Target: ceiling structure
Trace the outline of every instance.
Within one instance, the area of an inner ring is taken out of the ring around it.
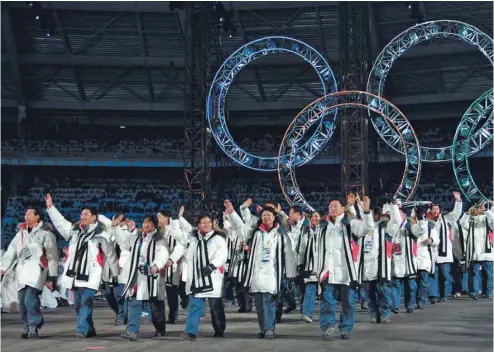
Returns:
[[[26,2],[2,3],[2,121],[17,121],[18,106],[25,106],[30,117],[90,120],[94,123],[112,125],[183,125],[185,89],[184,60],[183,15],[180,11],[171,12],[168,2],[40,2],[43,9],[53,19],[54,31],[47,37]],[[475,48],[459,41],[440,40],[415,46],[396,62],[386,82],[386,98],[402,109],[410,120],[423,119],[458,118],[476,98],[492,86],[492,67],[486,58]],[[275,55],[262,58],[243,69],[230,89],[227,99],[231,125],[238,126],[270,124],[286,126],[305,105],[321,95],[321,84],[310,66],[294,56]],[[223,2],[237,30],[233,38],[221,30],[221,51],[224,58],[249,41],[271,35],[289,36],[304,41],[318,50],[326,57],[338,78],[339,23],[338,2],[305,2]],[[391,39],[415,23],[406,2],[370,2],[371,42],[373,60]],[[425,21],[444,19],[464,21],[493,36],[493,10],[491,2],[439,2],[419,2]]]

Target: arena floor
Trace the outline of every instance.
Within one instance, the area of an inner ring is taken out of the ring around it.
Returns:
[[[143,325],[141,332],[142,339],[137,342],[123,341],[118,335],[125,327],[116,327],[111,324],[113,316],[110,310],[105,307],[105,302],[99,302],[95,312],[95,320],[98,337],[81,341],[74,338],[76,316],[73,308],[59,308],[52,310],[44,310],[46,324],[41,332],[41,338],[37,340],[23,340],[19,339],[21,328],[17,314],[2,314],[1,346],[3,352],[51,351],[82,351],[123,352],[167,349],[173,351],[234,351],[240,349],[244,351],[312,351],[350,351],[381,352],[385,351],[402,352],[409,351],[432,352],[436,351],[453,352],[491,352],[493,345],[493,302],[485,299],[476,302],[466,298],[434,305],[427,305],[426,309],[410,314],[402,313],[392,318],[392,324],[386,325],[368,323],[366,313],[357,309],[357,322],[351,340],[321,341],[318,323],[307,324],[300,321],[298,314],[285,315],[283,323],[277,326],[277,339],[270,341],[256,339],[258,329],[255,313],[241,314],[236,313],[237,307],[227,309],[227,330],[223,339],[214,339],[209,317],[202,323],[200,336],[196,342],[181,341],[180,336],[183,330],[184,324],[167,326],[168,336],[162,340],[152,340],[154,330],[152,325]],[[181,321],[186,318],[182,314]]]

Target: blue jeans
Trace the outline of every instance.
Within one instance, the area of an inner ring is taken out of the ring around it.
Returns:
[[[44,320],[40,310],[40,294],[43,293],[39,290],[30,286],[25,286],[24,288],[18,291],[19,311],[24,328],[25,332],[29,331],[29,326],[39,328],[43,325]]]
[[[439,267],[439,295],[440,299],[448,298],[452,292],[452,285],[451,272],[450,274],[451,268],[451,264],[449,263],[444,263],[436,265]]]
[[[469,292],[469,283],[468,285],[469,279],[469,275],[468,270],[464,269],[466,270],[462,273],[462,283],[461,281],[462,292]]]
[[[493,293],[493,282],[492,284],[493,276],[493,262],[487,261],[483,261],[481,262],[475,262],[471,263],[469,270],[470,274],[470,288],[471,286],[470,295],[473,297],[477,297],[479,292],[482,290],[482,278],[480,274],[480,267],[482,267],[482,273],[486,276],[487,282],[487,288],[486,293],[488,297],[492,297]]]
[[[202,313],[205,309],[206,298],[198,298],[193,295],[190,295],[187,311],[187,318],[185,328],[185,333],[197,336],[199,332],[199,326]],[[223,299],[221,297],[217,298],[208,298],[212,321],[213,328],[216,333],[223,334],[226,328],[226,319],[224,311]]]
[[[77,327],[76,331],[82,334],[87,337],[95,335],[95,331],[93,319],[93,303],[94,297],[97,291],[92,289],[81,287],[77,287],[73,289],[74,297],[74,303],[77,314]]]
[[[368,304],[369,316],[378,320],[381,317],[385,319],[389,318],[391,314],[391,291],[389,282],[379,282],[379,280],[369,281]]]
[[[422,306],[426,303],[428,296],[428,294],[429,272],[420,270],[422,271],[419,271],[418,284],[417,306]]]
[[[312,318],[314,313],[316,299],[317,291],[317,287],[318,289],[317,283],[307,283],[306,285],[304,298],[303,305],[303,314],[307,316]]]
[[[340,331],[349,333],[351,332],[355,322],[355,313],[354,309],[355,305],[354,298],[355,290],[346,285],[335,285],[327,283],[323,283],[322,299],[320,305],[320,327],[323,331],[330,327],[334,327],[336,324],[336,299],[337,291],[340,292],[342,308],[341,308],[339,329]]]
[[[116,315],[115,323],[123,323],[127,315],[127,308],[128,304],[127,300],[122,296],[125,286],[124,284],[119,284],[116,286],[110,286],[109,283],[105,283],[105,297],[110,307]]]
[[[255,293],[254,298],[260,331],[264,333],[268,330],[275,330],[275,324],[277,304],[278,299],[277,296],[270,293]]]
[[[429,275],[428,282],[428,296],[431,298],[438,298],[439,296],[439,268],[437,264],[435,264],[435,268],[434,275]]]
[[[403,284],[404,298],[405,308],[413,311],[414,307],[414,303],[416,299],[417,289],[417,284],[415,278],[393,278],[391,283],[391,287],[392,307],[398,311],[399,311],[400,307],[400,303],[402,288]]]
[[[147,309],[149,309],[149,318],[152,322],[154,326],[156,331],[160,333],[165,333],[166,328],[165,317],[165,310],[164,301],[156,299],[152,299],[145,301],[141,300],[137,300],[135,296],[128,299],[128,318],[127,331],[134,333],[139,333],[140,327],[140,322],[142,317],[143,307],[144,303],[147,303]]]

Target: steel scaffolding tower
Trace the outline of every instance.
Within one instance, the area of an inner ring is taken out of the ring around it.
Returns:
[[[340,2],[339,9],[340,27],[340,80],[341,90],[366,90],[366,82],[370,69],[370,34],[368,8],[367,2],[352,2]],[[341,120],[341,174],[342,194],[343,200],[351,192],[357,193],[361,195],[368,194],[368,112],[364,109],[340,109],[338,113]]]
[[[205,103],[211,80],[211,72],[212,68],[211,57],[212,43],[213,3],[205,2],[198,3],[190,2],[185,4],[185,67],[187,96],[185,106],[184,164],[184,186],[183,203],[187,209],[187,213],[191,215],[210,210],[211,200],[211,136],[207,124],[205,114]]]

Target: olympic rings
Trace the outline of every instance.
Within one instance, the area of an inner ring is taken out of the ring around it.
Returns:
[[[279,152],[278,176],[283,194],[291,206],[297,205],[306,210],[313,211],[314,209],[305,199],[296,181],[295,168],[297,160],[304,157],[303,152],[299,150],[297,145],[302,139],[307,130],[315,123],[326,122],[324,112],[329,110],[355,107],[364,108],[379,115],[378,117],[373,117],[378,125],[383,125],[385,120],[393,127],[400,138],[405,154],[405,169],[400,186],[393,197],[407,202],[413,195],[419,182],[421,168],[421,162],[420,147],[414,130],[410,127],[402,132],[394,123],[393,117],[398,114],[402,119],[406,118],[401,111],[388,101],[375,95],[361,91],[345,91],[327,95],[316,100],[307,106],[297,115],[288,128],[282,141]],[[330,139],[336,125],[332,124],[327,138]],[[366,103],[370,99],[376,100],[377,104],[371,106]]]
[[[454,174],[461,191],[468,200],[476,200],[480,198],[489,201],[488,197],[479,190],[471,174],[468,157],[471,153],[472,148],[480,151],[481,147],[493,140],[494,133],[493,120],[494,108],[493,88],[486,92],[471,105],[464,114],[460,123],[457,128],[453,141],[452,154],[452,159]],[[482,120],[486,120],[480,129],[473,133]]]
[[[329,65],[323,56],[308,44],[292,38],[276,36],[256,40],[246,44],[233,53],[222,65],[214,77],[207,100],[206,109],[206,116],[213,136],[220,147],[228,156],[241,165],[259,171],[277,171],[277,157],[262,157],[251,154],[240,148],[233,139],[226,124],[225,117],[225,101],[229,88],[237,74],[246,66],[253,61],[265,55],[284,52],[295,54],[311,65],[316,71],[323,85],[324,95],[337,91],[337,82]],[[327,126],[321,124],[308,142],[301,146],[302,151],[305,151],[305,158],[299,160],[297,166],[305,164],[315,156],[317,151],[311,150],[310,146],[316,142],[323,149],[328,141],[326,137],[328,131]],[[336,111],[332,111],[331,120],[336,121]]]
[[[384,89],[384,82],[391,69],[394,62],[410,48],[422,42],[438,38],[448,38],[461,40],[477,47],[487,58],[494,66],[494,56],[493,41],[489,36],[473,26],[462,22],[446,20],[440,20],[421,23],[406,30],[394,38],[380,53],[370,73],[367,85],[367,91],[379,96],[382,96]],[[429,148],[420,146],[423,162],[443,162],[451,160],[452,146],[437,148]],[[383,125],[377,125],[375,121],[371,120],[375,129],[386,143],[395,150],[401,153],[404,152],[400,144],[400,139],[390,126],[386,119]],[[393,121],[400,130],[404,128],[409,128],[410,124],[408,120],[405,119],[401,121]],[[468,155],[472,155],[484,147],[487,141],[469,150]],[[472,138],[479,139],[477,131]],[[372,99],[369,104],[373,104]]]

